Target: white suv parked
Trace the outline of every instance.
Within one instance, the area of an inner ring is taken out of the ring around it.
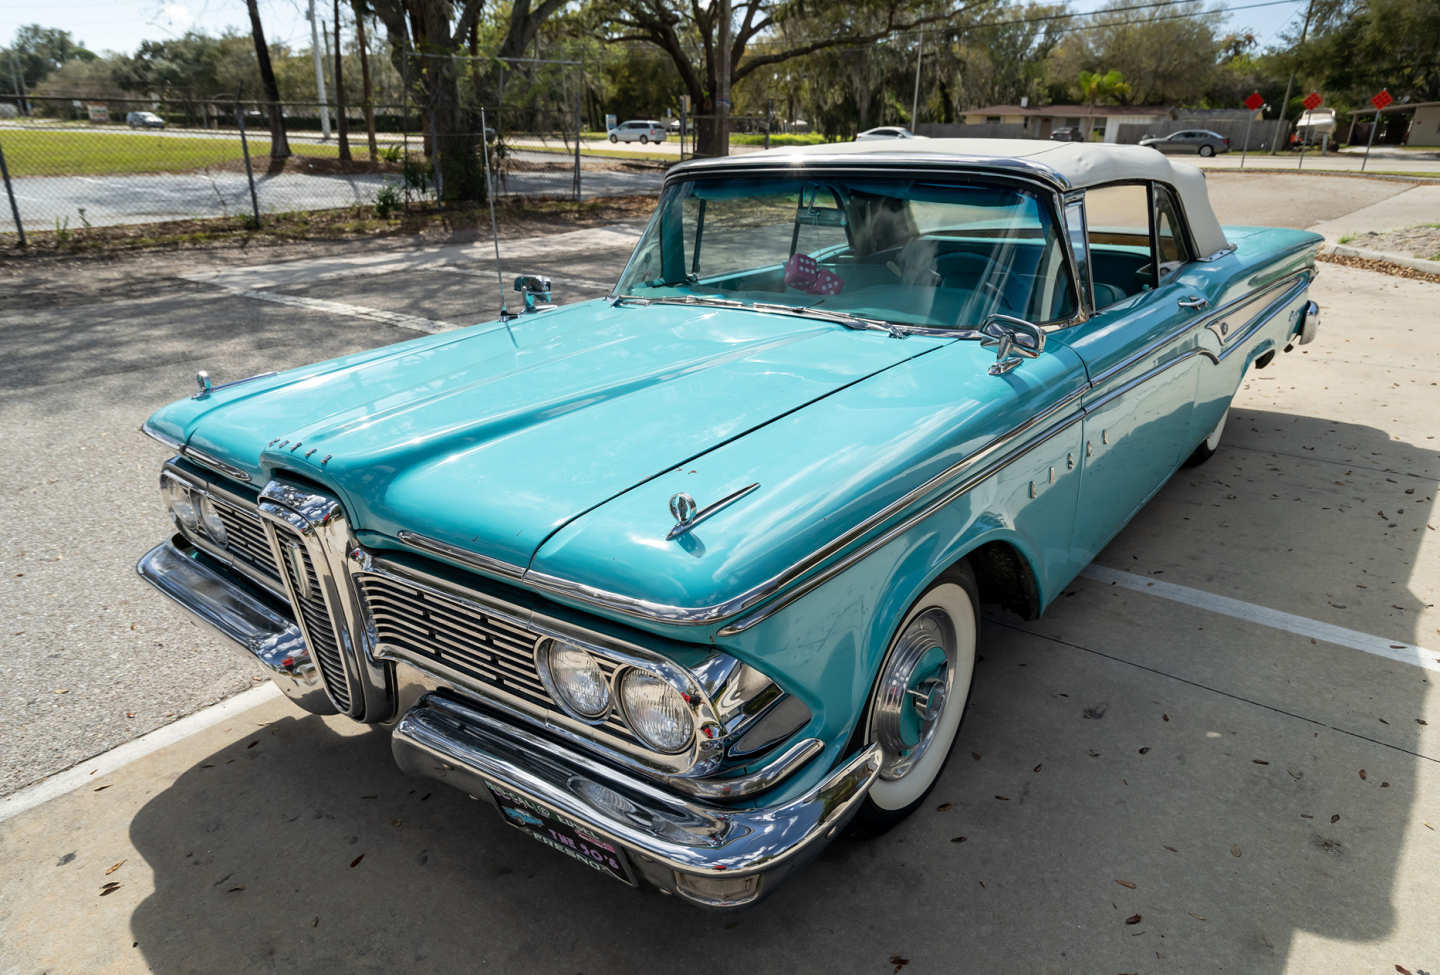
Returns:
[[[610,143],[638,141],[643,144],[651,142],[664,142],[666,138],[666,129],[663,123],[655,120],[630,120],[622,123],[610,131],[609,138]]]

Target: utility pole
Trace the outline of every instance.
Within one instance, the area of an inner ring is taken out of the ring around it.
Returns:
[[[718,155],[728,156],[731,101],[731,21],[732,9],[731,0],[719,0],[718,4],[720,21],[718,35],[719,59],[716,104],[718,128],[715,150]]]
[[[1277,153],[1282,125],[1284,121],[1296,74],[1292,56],[1292,67],[1284,96],[1279,110],[1273,134],[1270,152],[1272,156]],[[1307,7],[1301,36],[1297,45],[1297,49],[1305,43],[1313,10],[1313,0],[1309,0]]]
[[[328,141],[331,135],[328,112],[328,104],[318,27],[314,7],[314,0],[309,0],[307,16],[310,22],[312,37],[312,51],[320,108],[320,118],[323,141]]]
[[[914,133],[918,122],[918,102],[920,86],[921,66],[923,59],[923,48],[924,32],[922,27],[920,34],[919,43],[917,47],[917,54],[914,93],[912,101],[912,113],[910,123],[910,131]]]

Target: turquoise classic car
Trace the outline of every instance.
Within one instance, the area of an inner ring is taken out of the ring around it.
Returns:
[[[178,533],[142,557],[139,574],[240,644],[302,708],[388,726],[399,766],[497,805],[503,822],[600,872],[717,908],[756,900],[845,828],[875,834],[917,808],[940,775],[966,712],[983,603],[1034,618],[1180,466],[1214,453],[1241,377],[1315,335],[1319,310],[1307,298],[1320,238],[1308,232],[1218,225],[1200,171],[1136,146],[933,139],[784,150],[675,166],[617,287],[607,299],[554,308],[544,279],[522,277],[527,313],[276,374],[211,385],[149,417],[143,430],[172,449],[160,482]]]

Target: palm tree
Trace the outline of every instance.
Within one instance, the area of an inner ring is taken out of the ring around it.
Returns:
[[[1132,86],[1125,81],[1121,72],[1114,68],[1102,74],[1098,72],[1083,71],[1079,73],[1078,80],[1082,97],[1091,110],[1087,118],[1086,140],[1090,139],[1093,133],[1094,108],[1101,100],[1112,98],[1121,103],[1131,94]]]

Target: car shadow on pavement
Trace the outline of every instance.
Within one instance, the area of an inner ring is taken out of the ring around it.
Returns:
[[[1371,942],[1393,931],[1396,874],[1412,823],[1426,671],[1081,579],[1036,623],[1002,615],[988,619],[967,721],[943,777],[921,810],[891,833],[869,841],[842,839],[762,903],[734,914],[712,914],[656,894],[632,891],[538,845],[504,824],[488,805],[396,770],[387,731],[297,714],[239,738],[185,771],[137,813],[129,832],[154,877],[154,892],[131,915],[132,936],[154,972],[473,970],[623,972],[697,964],[749,972],[951,970],[1043,971],[1283,971],[1297,932],[1344,942]],[[1213,480],[1244,479],[1251,465],[1274,458],[1240,438],[1202,470],[1180,473],[1101,557],[1110,564],[1167,531],[1184,543],[1200,528],[1175,516],[1225,499]],[[1296,504],[1265,506],[1276,544],[1289,537],[1337,555],[1327,563],[1308,551],[1304,584],[1354,589],[1347,557],[1372,519],[1369,500],[1317,527],[1321,513]],[[1237,426],[1283,425],[1295,443],[1339,443],[1369,458],[1378,482],[1435,461],[1369,427],[1251,412],[1233,418]],[[1390,551],[1398,582],[1375,581],[1379,604],[1420,608],[1405,583],[1417,549]],[[1276,606],[1293,553],[1254,549],[1283,578],[1253,601]],[[1424,529],[1432,488],[1405,496],[1416,500],[1396,524]],[[1346,623],[1356,629],[1424,642],[1419,635],[1362,615]],[[1394,546],[1420,535],[1395,529]]]

